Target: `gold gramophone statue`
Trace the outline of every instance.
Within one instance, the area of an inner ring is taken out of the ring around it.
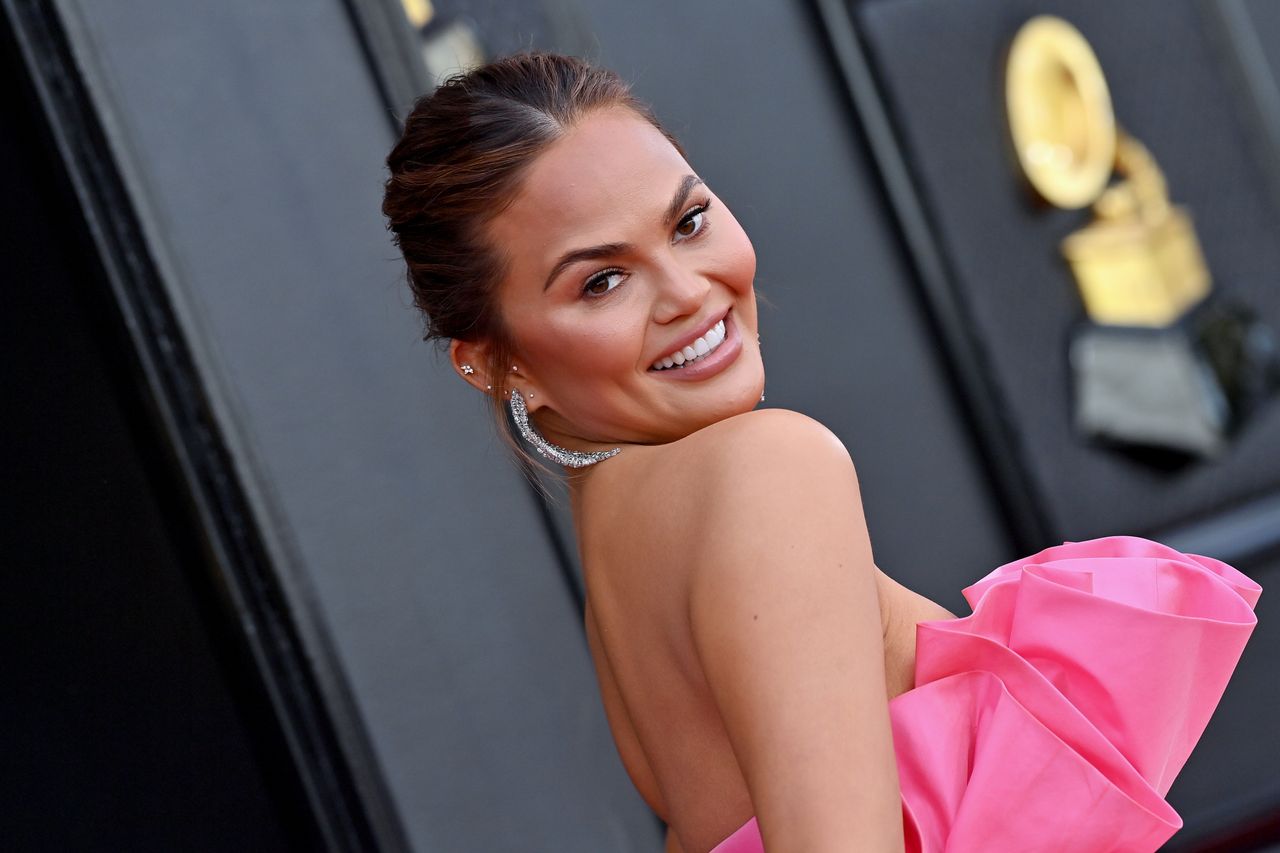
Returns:
[[[1044,15],[1026,21],[1013,40],[1006,66],[1006,100],[1012,140],[1023,174],[1038,197],[1061,210],[1091,207],[1094,219],[1061,241],[1061,249],[1075,277],[1087,319],[1072,329],[1069,358],[1074,381],[1074,425],[1079,433],[1099,441],[1134,448],[1154,448],[1188,456],[1216,456],[1256,404],[1264,399],[1279,375],[1276,336],[1244,307],[1228,305],[1216,294],[1188,211],[1171,203],[1164,176],[1148,149],[1116,125],[1106,79],[1088,42],[1076,28],[1060,18]]]

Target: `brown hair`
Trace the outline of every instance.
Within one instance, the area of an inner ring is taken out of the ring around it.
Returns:
[[[677,140],[661,126],[649,106],[632,96],[628,84],[612,71],[571,56],[535,51],[511,55],[450,78],[433,92],[418,98],[405,121],[402,134],[386,160],[391,176],[386,180],[382,211],[407,264],[407,278],[417,307],[425,317],[425,340],[487,340],[492,343],[488,373],[492,382],[490,398],[500,434],[525,464],[538,464],[506,427],[505,392],[513,346],[497,303],[497,286],[506,273],[502,254],[484,240],[481,224],[513,201],[524,173],[538,155],[592,109],[628,107],[661,131],[683,157],[685,152]]]

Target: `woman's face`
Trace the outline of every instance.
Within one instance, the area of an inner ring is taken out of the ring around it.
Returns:
[[[752,409],[760,400],[765,378],[758,343],[754,277],[757,262],[750,240],[732,214],[660,132],[629,109],[613,108],[591,112],[533,162],[513,203],[487,225],[489,237],[509,261],[508,274],[499,287],[500,311],[517,348],[508,385],[520,389],[547,438],[575,449],[620,442],[648,444],[670,442],[711,423]],[[695,359],[671,355],[689,345],[696,355]],[[655,370],[668,356],[673,366]]]

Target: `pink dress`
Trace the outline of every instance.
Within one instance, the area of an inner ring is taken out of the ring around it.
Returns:
[[[1206,727],[1256,623],[1255,606],[1262,588],[1236,569],[1215,559],[1183,553],[1141,537],[1112,536],[1054,546],[1000,567],[962,591],[973,612],[962,619],[918,622],[914,688],[889,701],[901,790],[906,847],[908,853],[1033,851],[1156,851],[1183,823],[1164,797]],[[765,849],[754,817],[713,849],[712,853],[760,853]]]

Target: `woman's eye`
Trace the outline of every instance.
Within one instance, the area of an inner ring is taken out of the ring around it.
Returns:
[[[690,238],[697,234],[703,227],[705,212],[705,208],[699,208],[682,220],[677,226],[675,230],[679,240]]]
[[[620,284],[625,275],[622,271],[608,271],[589,280],[584,287],[584,291],[592,294],[598,296],[608,292]]]

